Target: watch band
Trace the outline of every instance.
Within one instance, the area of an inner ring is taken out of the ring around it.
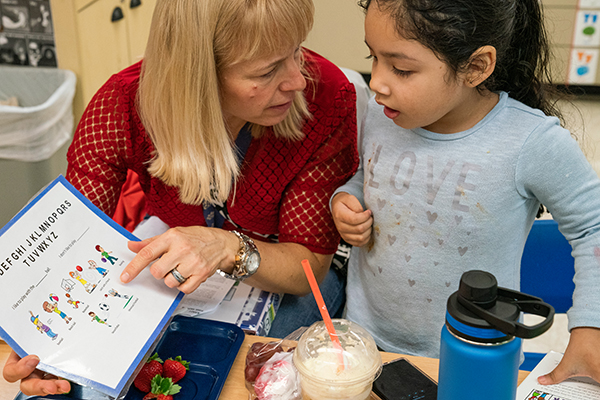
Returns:
[[[216,272],[221,276],[225,278],[234,280],[239,281],[243,281],[244,279],[244,277],[237,277],[232,274],[230,274],[220,269],[217,269]]]
[[[221,270],[222,269],[217,269],[217,273],[226,278],[241,281],[254,274],[256,270],[250,272],[248,269],[247,262],[250,254],[256,253],[260,261],[258,250],[252,239],[246,235],[234,230],[233,232],[238,238],[240,243],[240,247],[235,257],[234,268],[231,274]]]

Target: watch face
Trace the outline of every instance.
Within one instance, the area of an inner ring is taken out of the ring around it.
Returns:
[[[260,256],[258,252],[254,252],[250,254],[249,254],[246,265],[248,274],[250,275],[254,274],[257,270],[259,266],[261,261]]]

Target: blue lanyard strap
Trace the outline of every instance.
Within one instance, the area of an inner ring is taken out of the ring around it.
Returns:
[[[240,131],[235,141],[236,149],[236,155],[238,163],[238,166],[240,166],[246,154],[252,139],[250,128],[250,124],[246,124]],[[225,218],[225,216],[213,204],[203,203],[203,211],[205,222],[207,227],[215,227],[222,228]]]

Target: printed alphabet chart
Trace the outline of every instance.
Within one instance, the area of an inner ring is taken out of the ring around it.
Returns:
[[[127,247],[128,241],[137,239],[98,209],[60,175],[9,222],[0,232],[0,291],[4,300],[0,303],[0,336],[22,357],[29,354],[36,354],[42,359],[38,368],[115,397],[123,391],[129,379],[165,326],[183,295],[179,290],[169,288],[151,275],[147,269],[127,285],[120,282],[121,271],[135,255]]]

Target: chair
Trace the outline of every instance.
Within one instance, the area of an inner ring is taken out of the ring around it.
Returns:
[[[553,220],[535,220],[526,242],[521,262],[521,292],[540,297],[555,308],[556,313],[565,313],[572,305],[572,297],[575,286],[573,282],[574,270],[574,260],[571,254],[572,249],[566,238],[559,232],[557,223]],[[520,369],[531,371],[545,355],[541,353],[530,353],[526,352],[524,361]]]

